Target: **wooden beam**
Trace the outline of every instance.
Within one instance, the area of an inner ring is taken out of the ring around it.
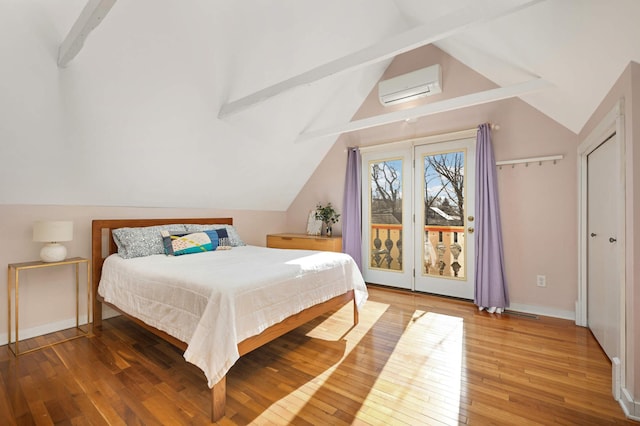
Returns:
[[[469,5],[426,25],[420,26],[348,55],[324,64],[241,98],[234,101],[225,103],[220,109],[218,117],[222,118],[239,112],[261,102],[299,86],[307,85],[324,78],[364,67],[368,65],[388,59],[400,54],[438,41],[467,29],[474,25],[504,16],[534,5],[545,0],[531,0],[521,5],[512,7],[488,5],[483,2],[481,6],[476,7]]]
[[[341,125],[334,126],[319,130],[303,133],[294,142],[303,142],[323,137],[337,135],[348,132],[365,129],[395,122],[473,106],[519,96],[552,87],[551,83],[539,78],[505,87],[500,87],[444,100],[415,107],[354,121]]]
[[[78,54],[90,32],[99,25],[115,3],[116,0],[89,0],[59,48],[57,63],[59,67],[64,67]]]

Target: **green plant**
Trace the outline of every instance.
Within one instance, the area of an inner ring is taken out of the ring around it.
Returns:
[[[337,223],[339,219],[340,215],[333,207],[330,202],[325,206],[321,205],[323,204],[318,203],[316,207],[316,212],[315,216],[317,220],[321,220],[323,222],[328,225]]]

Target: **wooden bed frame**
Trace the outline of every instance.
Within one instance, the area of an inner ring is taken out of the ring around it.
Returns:
[[[118,252],[111,230],[123,227],[140,227],[170,224],[233,224],[233,218],[180,218],[176,219],[116,219],[92,220],[92,273],[93,313],[93,328],[102,327],[102,305],[104,304],[119,312],[164,340],[184,351],[188,347],[186,343],[123,312],[116,307],[104,301],[98,294],[98,287],[104,260],[108,255]],[[241,356],[271,341],[319,316],[336,309],[351,301],[353,301],[354,325],[358,323],[358,313],[353,290],[309,308],[285,319],[281,322],[268,328],[258,335],[247,338],[238,344],[238,351]],[[226,375],[212,389],[211,419],[214,423],[224,416],[226,401]]]

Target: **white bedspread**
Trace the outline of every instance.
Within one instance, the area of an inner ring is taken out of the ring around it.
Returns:
[[[367,290],[359,270],[351,257],[342,253],[274,249],[252,246],[245,246],[224,250],[179,256],[156,255],[132,259],[123,259],[117,255],[111,255],[104,262],[98,293],[109,303],[188,344],[184,358],[204,370],[210,388],[223,377],[239,357],[237,344],[294,314],[353,289],[358,308],[367,300]]]

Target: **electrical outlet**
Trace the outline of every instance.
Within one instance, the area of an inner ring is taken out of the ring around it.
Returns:
[[[536,282],[537,286],[540,287],[546,287],[546,276],[544,275],[537,275]]]

